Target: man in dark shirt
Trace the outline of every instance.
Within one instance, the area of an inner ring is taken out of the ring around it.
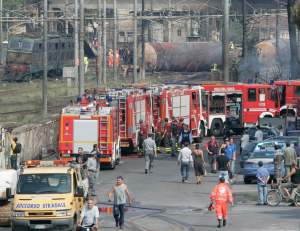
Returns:
[[[208,154],[209,164],[210,162],[211,171],[212,173],[216,173],[216,159],[219,152],[219,146],[216,140],[215,136],[211,136],[211,137],[210,141],[206,144],[206,149]]]
[[[219,156],[217,156],[216,160],[218,172],[219,172],[219,177],[223,176],[225,178],[225,182],[228,183],[229,183],[229,176],[228,171],[229,165],[229,161],[225,155],[224,150],[225,149],[222,149]]]

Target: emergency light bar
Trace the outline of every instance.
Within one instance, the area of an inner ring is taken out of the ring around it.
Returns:
[[[65,166],[69,166],[69,161],[67,160],[55,160],[49,161],[33,160],[27,160],[29,161],[25,161],[25,166],[28,167],[48,167]]]

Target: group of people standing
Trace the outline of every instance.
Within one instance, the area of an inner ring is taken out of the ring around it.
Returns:
[[[211,173],[215,173],[219,172],[219,175],[224,175],[225,181],[228,182],[234,179],[236,157],[237,147],[232,137],[226,137],[221,145],[216,140],[215,136],[211,136],[211,139],[209,140],[205,146],[206,149],[208,154],[208,158],[211,170]]]

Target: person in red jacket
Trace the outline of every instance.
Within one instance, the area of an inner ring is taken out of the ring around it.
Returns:
[[[223,219],[223,226],[226,226],[226,222],[228,217],[227,204],[230,203],[233,207],[233,202],[232,193],[229,187],[225,182],[225,177],[221,176],[219,180],[219,184],[216,185],[210,195],[211,202],[216,204],[215,205],[215,210],[218,222],[218,228],[221,228],[222,222]]]

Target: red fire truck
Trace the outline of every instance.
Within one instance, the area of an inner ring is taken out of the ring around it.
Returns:
[[[174,116],[178,121],[181,117],[183,119],[185,124],[189,125],[192,135],[194,139],[199,139],[203,134],[201,128],[204,128],[204,122],[205,124],[204,118],[202,112],[202,87],[198,86],[192,87],[180,87],[182,86],[177,87],[168,87],[160,92],[160,96],[159,103],[160,111],[159,109],[160,118],[163,122],[167,117],[170,121]],[[154,108],[157,103],[153,100],[154,104]],[[155,120],[155,114],[154,117]]]
[[[132,153],[138,145],[138,134],[140,131],[140,122],[142,121],[146,128],[148,132],[151,130],[151,123],[152,118],[151,105],[151,95],[142,90],[130,90],[130,91],[119,94],[117,98],[118,102],[119,116],[120,140],[120,146],[123,153]]]
[[[220,135],[224,133],[224,127],[240,130],[244,127],[259,123],[259,118],[269,117],[273,117],[277,115],[279,105],[278,102],[278,95],[275,88],[270,85],[264,84],[230,84],[226,85],[222,84],[204,84],[205,95],[202,102],[203,106],[203,114],[206,119],[205,127],[209,130],[210,134],[216,135]]]
[[[96,144],[100,152],[100,160],[101,164],[108,165],[112,168],[114,168],[121,158],[120,153],[120,143],[118,125],[118,115],[117,108],[113,107],[99,107],[91,106],[83,107],[79,105],[77,106],[69,106],[63,109],[60,120],[59,142],[58,149],[61,158],[71,159],[73,154],[78,154],[79,149],[82,149],[82,153],[89,153],[93,150],[93,145]]]
[[[287,80],[283,81],[277,81],[274,83],[278,90],[279,97],[280,101],[280,115],[285,115],[288,111],[288,115],[293,116],[300,116],[300,81],[295,81],[297,80],[290,81]]]

